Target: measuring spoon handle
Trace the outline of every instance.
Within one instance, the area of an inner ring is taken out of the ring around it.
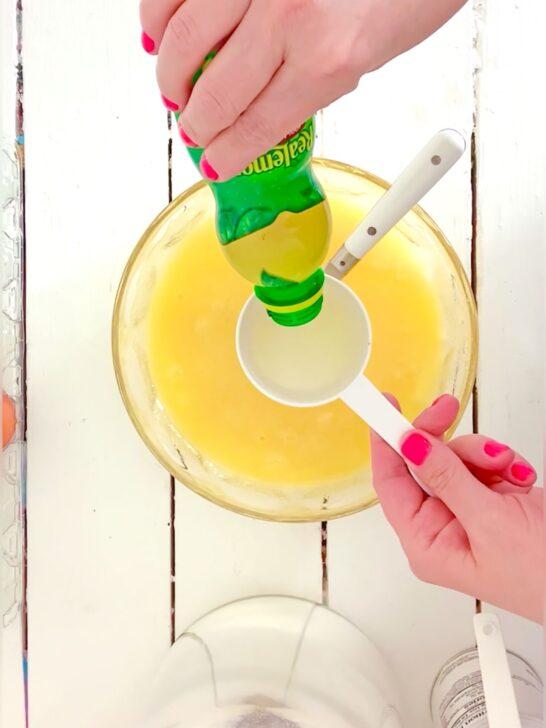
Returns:
[[[360,376],[340,394],[340,399],[358,415],[385,441],[401,456],[400,444],[407,433],[412,430],[413,426],[366,377]],[[416,475],[411,473],[415,480],[428,495],[432,495],[431,491],[424,485]]]
[[[415,206],[422,198],[447,172],[463,154],[466,146],[464,138],[459,132],[451,129],[444,129],[436,134],[421,150],[394,182],[328,263],[325,271],[334,277],[341,278]]]
[[[489,728],[522,728],[520,716],[517,704],[506,650],[498,617],[492,613],[481,613],[474,616],[474,627],[487,712],[487,719]]]

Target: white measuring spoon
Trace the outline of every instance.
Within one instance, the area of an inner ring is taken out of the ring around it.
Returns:
[[[328,276],[325,281],[323,310],[318,317],[306,325],[294,328],[279,326],[268,315],[265,309],[255,296],[248,299],[239,316],[236,333],[236,350],[242,368],[253,385],[272,400],[294,407],[311,407],[328,403],[340,398],[399,454],[401,440],[412,428],[411,424],[362,373],[369,360],[372,338],[370,322],[363,304],[351,289],[340,281]]]
[[[521,728],[521,721],[516,699],[508,660],[498,617],[491,613],[482,613],[474,615],[474,627],[487,712],[487,721],[489,728]]]
[[[353,268],[355,264],[397,224],[448,171],[464,153],[466,145],[464,138],[458,131],[446,129],[437,133],[425,146],[399,176],[349,237],[345,243],[334,255],[324,269],[327,274],[336,278],[342,278]]]

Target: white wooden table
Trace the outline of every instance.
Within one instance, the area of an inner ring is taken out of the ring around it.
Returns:
[[[411,574],[396,539],[378,507],[329,524],[279,525],[249,520],[217,508],[179,485],[172,490],[170,479],[144,447],[127,418],[115,387],[110,352],[110,321],[115,290],[126,259],[147,223],[197,176],[177,137],[172,139],[155,84],[153,61],[140,50],[137,0],[24,0],[22,12],[26,173],[28,364],[28,611],[30,728],[129,728],[135,724],[141,697],[171,641],[192,619],[233,598],[262,593],[285,593],[325,602],[360,625],[392,662],[402,689],[407,727],[429,727],[428,694],[436,672],[446,658],[472,643],[471,620],[475,605],[472,599],[418,582]],[[477,292],[481,332],[479,374],[473,410],[469,408],[462,429],[477,428],[520,449],[539,467],[542,352],[539,343],[545,207],[544,108],[533,92],[544,85],[543,29],[545,22],[543,0],[474,0],[431,40],[361,82],[360,89],[321,114],[317,154],[352,163],[391,180],[432,133],[447,125],[461,130],[472,143],[465,158],[423,202],[461,256]],[[507,645],[540,668],[541,642],[539,627],[503,614]],[[24,724],[15,712],[9,728]]]

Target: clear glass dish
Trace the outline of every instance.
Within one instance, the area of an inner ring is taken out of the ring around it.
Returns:
[[[147,717],[140,728],[324,728],[402,728],[398,686],[388,663],[368,637],[350,622],[323,606],[299,599],[281,596],[266,596],[245,599],[225,605],[201,618],[187,629],[170,648],[156,674],[143,711]]]
[[[226,472],[205,457],[177,431],[157,396],[149,370],[148,349],[148,317],[155,286],[175,246],[183,245],[194,225],[205,216],[214,216],[214,204],[210,189],[201,181],[173,201],[149,226],[130,257],[122,277],[115,304],[112,333],[113,354],[116,376],[124,403],[136,429],[153,454],[177,480],[211,501],[242,514],[273,521],[312,521],[325,520],[353,513],[376,503],[370,469],[334,483],[292,487],[282,483],[272,484]],[[477,345],[476,311],[473,295],[460,261],[435,223],[422,209],[416,207],[399,224],[398,229],[409,245],[417,246],[431,273],[429,277],[439,302],[445,336],[440,380],[437,384],[437,395],[449,391],[460,400],[463,413],[471,393],[475,376]],[[352,205],[358,204],[363,217],[389,186],[386,182],[362,170],[328,160],[314,160],[315,168],[327,194],[350,198]],[[221,282],[215,281],[210,284],[221,291]]]

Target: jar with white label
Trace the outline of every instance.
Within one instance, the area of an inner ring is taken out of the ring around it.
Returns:
[[[434,683],[431,696],[431,709],[434,728],[488,728],[487,713],[477,648],[469,648],[457,654],[442,667]],[[516,698],[521,718],[522,728],[543,728],[543,684],[539,675],[527,662],[517,655],[508,651],[507,654]]]

